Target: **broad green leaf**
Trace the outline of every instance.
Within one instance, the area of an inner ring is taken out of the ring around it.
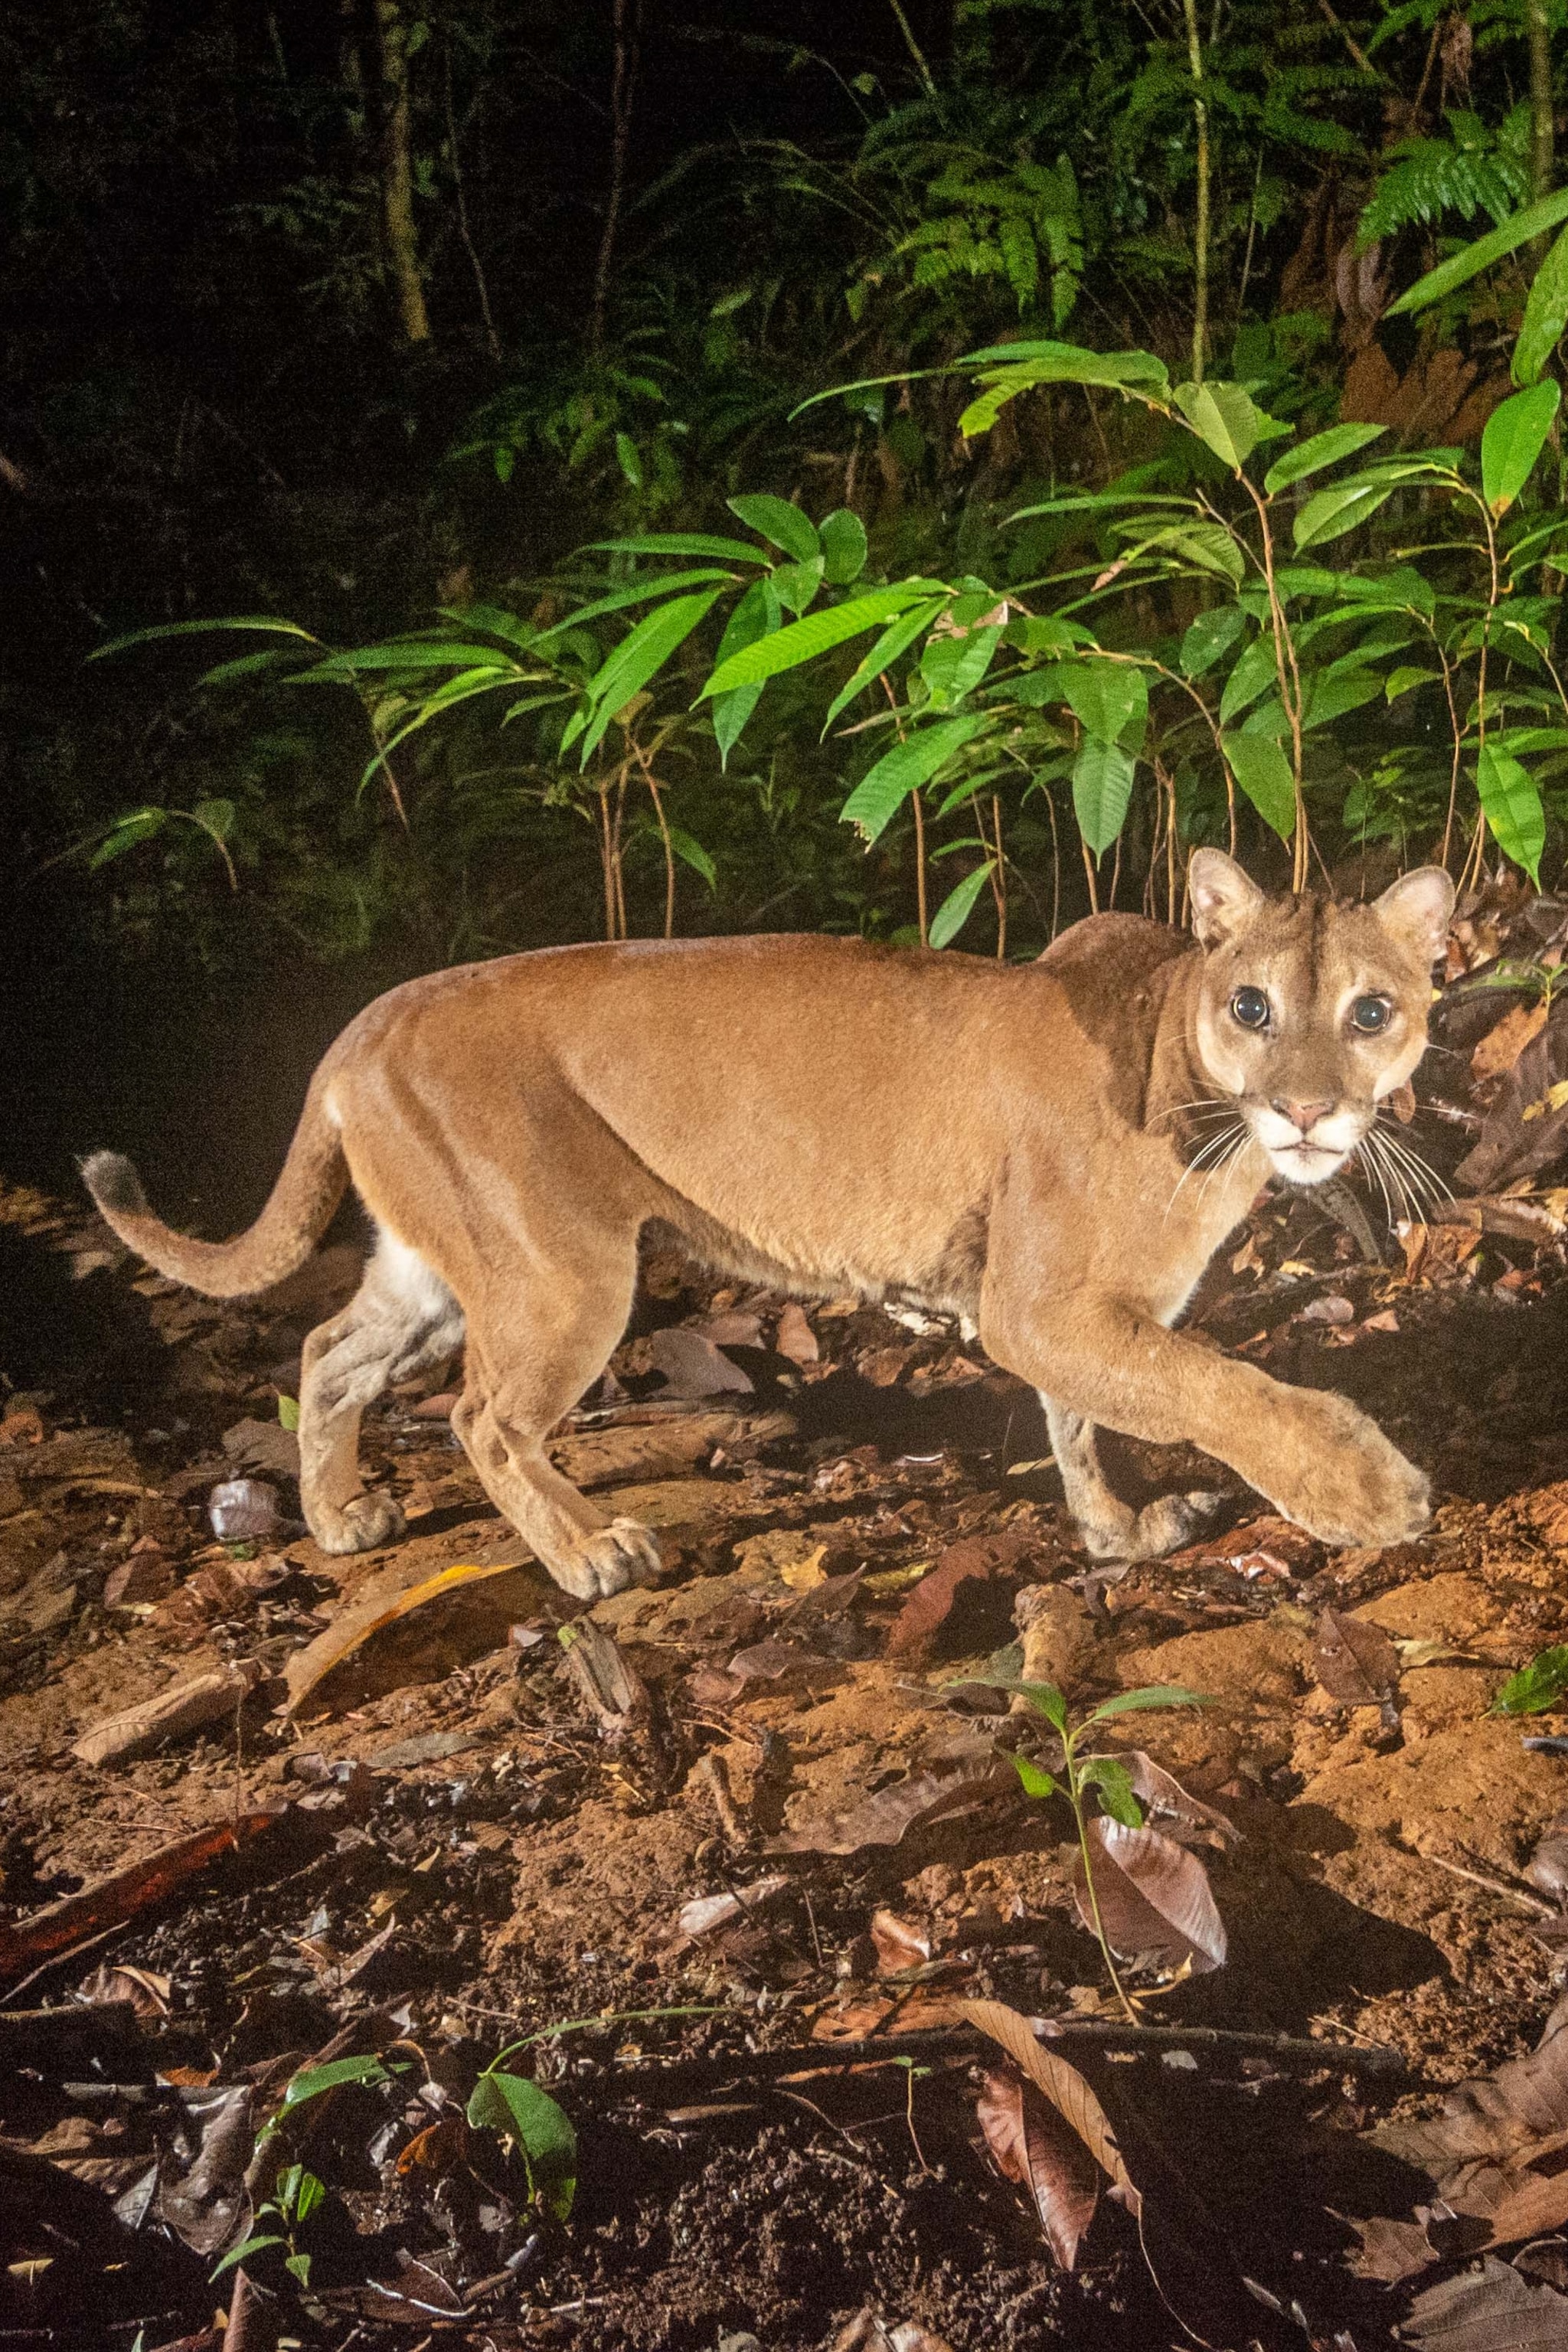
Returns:
[[[826,560],[819,554],[809,562],[779,565],[771,575],[771,580],[781,604],[798,616],[808,611],[823,583]]]
[[[718,649],[716,667],[731,656],[778,630],[781,620],[781,608],[772,578],[765,578],[753,583],[731,612]],[[762,684],[736,688],[714,701],[711,715],[715,738],[721,755],[721,769],[727,770],[728,755],[754,710],[763,690]]]
[[[232,831],[237,813],[235,803],[226,798],[214,798],[197,802],[190,812],[193,820],[219,841],[226,841]]]
[[[531,2190],[555,2217],[563,2221],[570,2213],[576,2184],[577,2144],[574,2129],[560,2105],[530,2078],[489,2070],[479,2076],[466,2116],[471,2126],[491,2128],[513,2142],[523,2158]]]
[[[1056,376],[1039,375],[1038,381],[1071,381],[1100,384],[1150,383],[1163,388],[1169,384],[1165,362],[1148,352],[1138,350],[1103,354],[1051,340],[994,345],[964,355],[956,364],[960,368],[1000,365],[1010,368],[1060,369],[1065,373]]]
[[[533,637],[525,650],[532,653],[574,629],[602,616],[663,595],[712,583],[733,582],[735,573],[709,565],[663,574],[652,573],[584,606],[578,608]]]
[[[1384,689],[1385,700],[1390,703],[1409,691],[1426,682],[1438,678],[1440,673],[1411,666],[1402,666],[1390,672],[1384,681]]]
[[[280,1426],[287,1431],[297,1432],[300,1425],[300,1407],[298,1398],[285,1393],[279,1393],[278,1400],[278,1418]]]
[[[1267,691],[1277,687],[1279,672],[1272,635],[1260,637],[1241,653],[1226,678],[1220,703],[1220,719],[1226,726]]]
[[[389,2081],[392,2075],[380,2059],[370,2054],[346,2057],[302,2069],[290,2078],[283,2095],[282,2108],[288,2111],[347,2083],[375,2086]]]
[[[840,811],[840,821],[857,824],[868,846],[873,844],[910,793],[922,787],[947,761],[965,746],[987,722],[979,715],[942,721],[918,730],[879,759],[854,790]]]
[[[1133,756],[1119,746],[1086,734],[1074,764],[1072,781],[1075,813],[1082,837],[1097,858],[1115,841],[1125,821],[1131,793],[1135,765]]]
[[[1339,538],[1366,520],[1386,501],[1395,485],[1357,480],[1325,488],[1308,499],[1294,518],[1293,541],[1298,551]]]
[[[218,664],[202,674],[195,683],[199,690],[244,681],[276,669],[284,662],[299,658],[292,646],[273,646]]]
[[[1006,640],[1027,655],[1062,655],[1080,647],[1091,647],[1097,643],[1091,632],[1077,622],[1059,615],[1023,615],[1008,623]]]
[[[830,512],[820,527],[821,548],[826,561],[826,580],[830,586],[847,586],[857,580],[865,569],[868,550],[865,528],[858,516],[847,508]]]
[[[984,678],[1003,634],[998,625],[958,635],[934,635],[929,639],[921,662],[921,673],[931,691],[933,707],[953,708]]]
[[[640,455],[634,441],[623,431],[617,431],[614,438],[618,465],[625,478],[633,488],[641,489],[644,482],[644,472]]]
[[[765,563],[770,560],[757,545],[711,534],[655,533],[591,543],[588,551],[640,555],[647,554],[685,556],[695,559],[710,558],[720,562],[744,562],[754,564]]]
[[[584,765],[616,712],[639,693],[696,627],[715,602],[719,590],[710,589],[673,599],[644,618],[588,682],[587,691],[593,714],[583,739],[581,764]]]
[[[1306,705],[1302,717],[1303,731],[1319,729],[1384,695],[1383,675],[1366,667],[1354,666],[1341,668],[1336,666],[1331,671],[1311,675],[1305,681]]]
[[[89,660],[100,659],[134,646],[160,639],[222,631],[258,632],[284,635],[313,645],[320,642],[311,632],[294,623],[274,617],[248,615],[153,625],[124,634],[94,649],[85,657]]]
[[[1264,415],[1239,384],[1224,382],[1206,382],[1201,385],[1190,383],[1176,386],[1173,395],[1174,403],[1195,433],[1225,464],[1238,473],[1259,440],[1266,437],[1265,427],[1278,422]]]
[[[717,667],[702,688],[699,700],[746,685],[754,684],[795,667],[929,599],[935,590],[947,598],[941,583],[911,579],[816,612],[737,652]]]
[[[1294,829],[1296,810],[1294,782],[1290,763],[1279,744],[1266,735],[1232,732],[1223,739],[1225,755],[1244,794],[1280,838],[1289,840]]]
[[[986,860],[966,876],[945,898],[931,919],[929,929],[929,943],[934,949],[944,949],[963,928],[992,874],[994,860]]]
[[[1247,616],[1235,605],[1223,605],[1199,614],[1188,627],[1182,641],[1180,658],[1184,674],[1194,679],[1205,674],[1247,629]]]
[[[824,552],[817,530],[799,507],[771,494],[756,493],[731,499],[725,502],[741,521],[799,562],[810,563]]]
[[[891,622],[829,707],[821,732],[825,738],[835,719],[852,700],[888,668],[937,617],[947,601],[944,596],[921,603]]]
[[[1385,317],[1414,313],[1446,296],[1494,262],[1568,220],[1568,187],[1563,187],[1511,215],[1500,227],[1473,241],[1427,274],[1388,307]]]
[[[148,806],[130,814],[117,822],[94,852],[89,861],[89,868],[95,870],[123,855],[132,848],[158,832],[169,822],[171,814],[166,808]]]
[[[1130,1712],[1145,1711],[1184,1706],[1204,1706],[1214,1703],[1208,1696],[1181,1685],[1154,1685],[1140,1687],[1119,1694],[1094,1708],[1085,1719],[1086,1726]]]
[[[279,2206],[284,2214],[298,2222],[302,2222],[324,2201],[327,2192],[321,2179],[297,2162],[286,2168],[279,2177],[276,2192]]]
[[[1539,865],[1545,840],[1545,818],[1539,788],[1519,761],[1489,742],[1481,750],[1478,764],[1478,789],[1481,805],[1500,848],[1526,872],[1539,889]]]
[[[1386,426],[1366,424],[1343,424],[1315,435],[1279,458],[1265,476],[1265,490],[1271,495],[1354,454],[1383,435]]]
[[[679,857],[699,874],[711,889],[716,889],[717,876],[715,865],[708,851],[691,835],[681,827],[670,824],[668,829],[671,846]],[[751,689],[738,689],[744,693]]]
[[[1142,1812],[1134,1791],[1131,1771],[1120,1759],[1106,1755],[1084,1759],[1080,1770],[1081,1782],[1098,1789],[1104,1810],[1113,1819],[1128,1828],[1137,1829],[1143,1825]]]
[[[1142,670],[1131,665],[1106,661],[1065,662],[1060,668],[1061,692],[1088,734],[1103,745],[1118,745],[1134,753],[1141,748],[1148,722],[1148,687]]]
[[[992,1687],[1016,1693],[1037,1713],[1048,1720],[1058,1732],[1066,1732],[1069,1713],[1065,1697],[1058,1686],[1049,1683],[1023,1680],[1003,1675],[987,1677]]]
[[[1129,562],[1149,551],[1159,551],[1198,570],[1222,577],[1239,587],[1246,574],[1246,559],[1233,534],[1221,524],[1203,522],[1168,525],[1153,531],[1127,551]]]
[[[1511,362],[1513,383],[1524,388],[1537,382],[1554,352],[1568,321],[1568,229],[1564,229],[1555,241],[1532,279]]]
[[[1521,1716],[1539,1713],[1553,1706],[1568,1689],[1568,1645],[1558,1644],[1540,1652],[1528,1665],[1508,1679],[1494,1696],[1489,1712],[1495,1715]]]
[[[276,2233],[264,2232],[252,2235],[224,2255],[208,2275],[208,2284],[214,2284],[228,2271],[255,2253],[272,2247],[286,2244],[288,2239]]]
[[[1483,431],[1481,444],[1482,488],[1493,518],[1500,518],[1520,495],[1538,460],[1561,404],[1561,386],[1551,378],[1512,394],[1493,412]]]
[[[1025,1792],[1031,1797],[1044,1800],[1057,1793],[1058,1784],[1055,1777],[1037,1765],[1031,1759],[1016,1752],[1012,1755],[1013,1764]]]
[[[394,640],[328,657],[290,677],[289,683],[339,684],[353,682],[359,676],[447,669],[481,670],[500,680],[512,684],[523,674],[515,660],[494,646],[454,641]]]

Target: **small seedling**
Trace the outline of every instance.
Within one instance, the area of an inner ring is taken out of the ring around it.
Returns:
[[[1073,1724],[1063,1692],[1052,1684],[1018,1681],[998,1684],[1024,1697],[1030,1707],[1051,1724],[1062,1743],[1063,1761],[1060,1779],[1023,1755],[1011,1758],[1026,1794],[1042,1799],[1064,1793],[1071,1808],[1077,1832],[1091,1920],[1111,1985],[1128,2021],[1137,2022],[1136,2010],[1121,1981],[1101,1916],[1089,1834],[1088,1793],[1095,1790],[1104,1812],[1129,1828],[1142,1828],[1143,1817],[1127,1766],[1115,1757],[1079,1753],[1084,1736],[1109,1719],[1124,1714],[1208,1703],[1202,1695],[1175,1685],[1145,1686],[1112,1696]]]
[[[298,2232],[327,2196],[323,2181],[297,2162],[279,2171],[273,2198],[258,2208],[255,2219],[260,2224],[272,2216],[281,2227],[274,2230],[259,2229],[224,2256],[210,2275],[212,2283],[251,2255],[279,2245],[288,2247],[283,2264],[302,2287],[309,2288],[312,2257],[298,2244]]]

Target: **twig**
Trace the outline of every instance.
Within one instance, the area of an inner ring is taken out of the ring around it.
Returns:
[[[721,1757],[710,1750],[701,1757],[691,1777],[706,1788],[726,1839],[734,1846],[746,1846],[751,1841],[751,1833],[737,1807],[729,1783],[727,1769]]]
[[[1405,1849],[1420,1859],[1484,1890],[1514,1902],[1542,1917],[1556,1919],[1563,1916],[1558,1907],[1542,1899],[1492,1877],[1449,1860],[1427,1843]]]

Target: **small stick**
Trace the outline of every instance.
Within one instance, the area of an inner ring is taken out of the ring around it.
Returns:
[[[751,1842],[751,1832],[741,1816],[729,1783],[727,1769],[721,1757],[709,1750],[699,1761],[692,1777],[706,1787],[724,1836],[733,1846],[743,1847]]]
[[[1447,1859],[1428,1844],[1405,1849],[1424,1860],[1468,1883],[1515,1903],[1542,1917],[1555,1919],[1563,1916],[1556,1906],[1542,1899]]]

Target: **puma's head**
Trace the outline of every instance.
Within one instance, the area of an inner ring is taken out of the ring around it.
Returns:
[[[1404,877],[1372,905],[1359,905],[1310,895],[1270,900],[1229,857],[1214,849],[1199,849],[1191,860],[1190,889],[1194,931],[1205,952],[1196,1017],[1196,1045],[1205,1074],[1238,1111],[1279,1175],[1296,1186],[1323,1181],[1338,1171],[1371,1129],[1378,1104],[1409,1078],[1426,1045],[1433,965],[1443,953],[1455,888],[1444,869],[1426,866]]]

